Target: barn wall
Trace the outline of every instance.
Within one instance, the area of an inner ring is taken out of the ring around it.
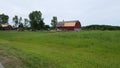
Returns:
[[[77,21],[75,25],[75,28],[81,28],[81,25],[79,21]]]
[[[69,30],[67,31],[71,30],[69,31],[74,30],[74,27],[57,27],[57,29],[64,30]]]

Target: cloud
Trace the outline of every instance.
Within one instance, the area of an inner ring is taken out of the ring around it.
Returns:
[[[16,15],[24,17],[28,17],[29,13],[35,10],[38,10],[42,12],[43,14],[44,19],[46,24],[50,24],[50,20],[51,20],[53,16],[57,16],[60,21],[64,19],[65,20],[80,20],[82,23],[82,25],[99,24],[117,25],[119,25],[120,27],[120,12],[119,14],[120,10],[120,6],[119,8],[120,4],[119,5],[120,1],[120,0],[113,0],[115,1],[111,0],[23,0],[25,1],[21,0],[2,0],[0,3],[0,9],[1,7],[0,13],[4,13],[9,15],[10,17],[14,17],[12,16]]]

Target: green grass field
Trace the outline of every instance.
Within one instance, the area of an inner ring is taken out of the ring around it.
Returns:
[[[4,61],[3,64],[6,68],[15,68],[15,66],[18,68],[60,68],[120,68],[120,31],[90,31],[72,32],[26,32],[8,31],[0,31],[0,60],[3,61]],[[9,60],[12,58],[14,60]]]

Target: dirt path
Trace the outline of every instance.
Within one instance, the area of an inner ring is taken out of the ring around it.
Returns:
[[[2,64],[0,62],[0,68],[4,68]]]

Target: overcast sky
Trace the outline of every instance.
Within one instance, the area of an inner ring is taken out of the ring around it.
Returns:
[[[63,21],[62,20],[66,21],[73,20],[77,20],[81,21],[82,25],[86,25],[97,24],[103,25],[104,24],[109,25],[113,25],[117,26],[118,24],[120,27],[120,0],[0,0],[0,14],[3,13],[4,13],[10,16],[10,22],[12,22],[11,20],[14,15],[16,15],[26,18],[28,18],[29,13],[36,10],[41,11],[43,15],[42,15],[46,24],[50,24],[51,22],[51,20],[53,16],[57,16],[59,21]]]

